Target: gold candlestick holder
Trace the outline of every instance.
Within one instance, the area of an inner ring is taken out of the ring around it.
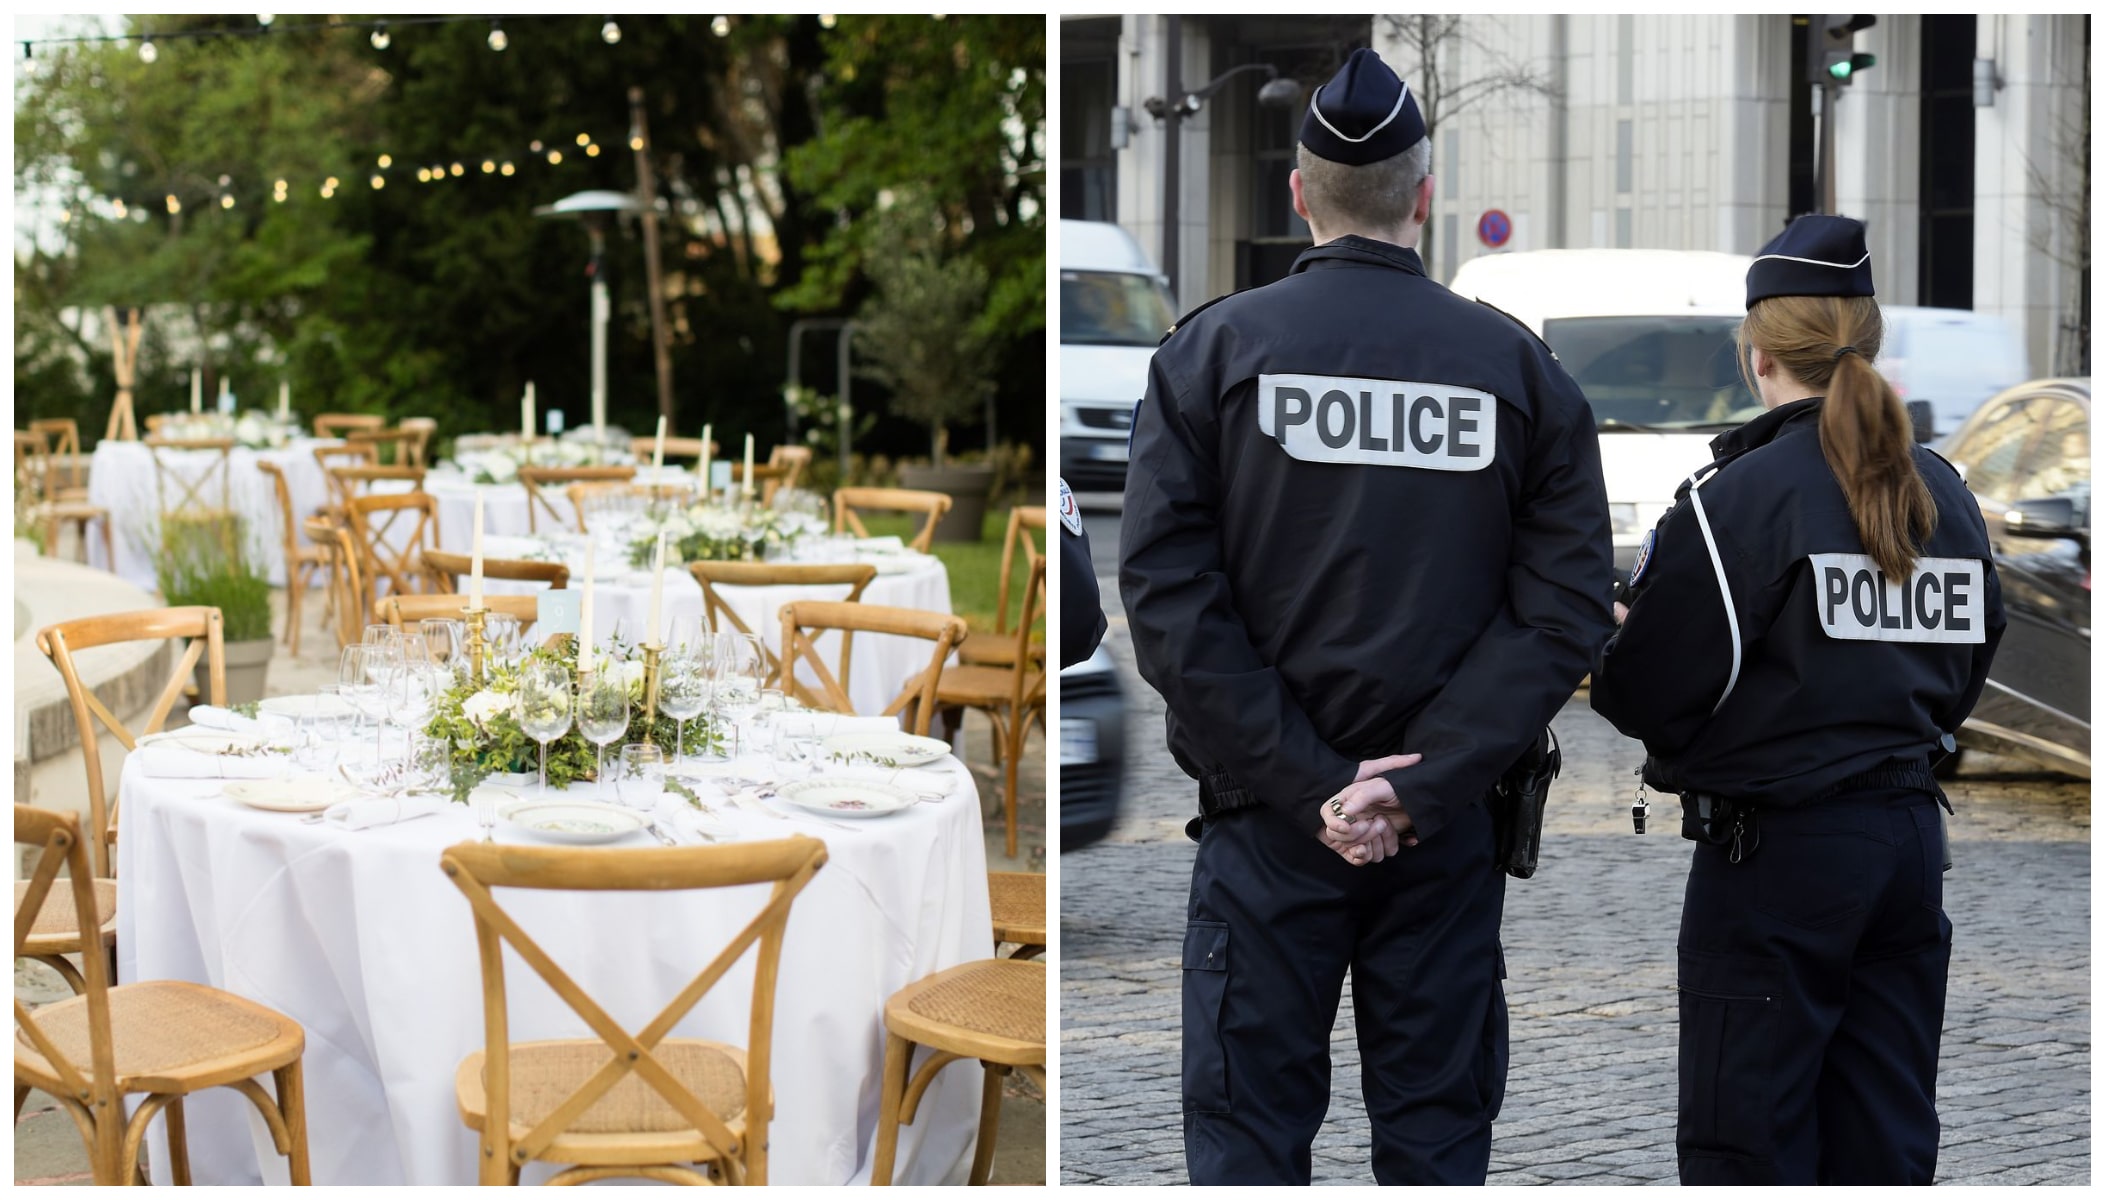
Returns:
[[[645,672],[643,689],[646,712],[644,726],[644,745],[654,745],[654,729],[659,687],[662,646],[647,644],[641,647],[644,657]]]
[[[468,648],[471,674],[478,685],[485,681],[485,664],[487,655],[486,620],[489,610],[485,607],[463,607],[463,612],[468,634]]]

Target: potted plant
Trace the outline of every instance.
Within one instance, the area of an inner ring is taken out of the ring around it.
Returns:
[[[954,464],[948,460],[949,427],[978,413],[993,390],[994,342],[984,324],[989,275],[981,264],[963,255],[946,256],[935,242],[933,210],[924,202],[901,204],[886,214],[864,268],[877,289],[857,317],[855,339],[864,374],[892,390],[892,411],[930,428],[931,466],[903,466],[899,476],[903,487],[942,492],[952,496],[953,506],[935,533],[936,540],[962,542],[980,541],[986,502],[995,475],[991,466]]]
[[[203,606],[219,608],[222,616],[227,704],[231,706],[263,700],[268,667],[275,645],[271,628],[271,587],[266,577],[251,570],[244,555],[245,530],[239,517],[227,516],[209,520],[185,520],[172,513],[165,522],[155,568],[164,603],[172,607]],[[194,672],[200,695],[209,698],[209,665],[201,659]]]

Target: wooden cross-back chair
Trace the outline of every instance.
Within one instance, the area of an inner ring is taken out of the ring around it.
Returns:
[[[1044,663],[1031,655],[1031,632],[1043,611],[1046,574],[1046,558],[1034,554],[1017,627],[1011,634],[1012,652],[1008,666],[965,664],[945,670],[937,687],[937,703],[946,711],[946,727],[950,714],[968,707],[985,713],[993,724],[993,748],[1003,770],[1003,789],[1008,853],[1012,858],[1016,854],[1019,768],[1026,737],[1032,725],[1043,723],[1047,683]]]
[[[371,445],[344,445],[313,447],[312,454],[328,482],[331,502],[320,511],[325,514],[340,517],[347,499],[344,483],[334,475],[334,471],[341,468],[378,466]]]
[[[927,735],[947,657],[966,634],[965,621],[947,613],[858,603],[802,600],[781,605],[782,640],[778,666],[781,689],[817,709],[850,715],[856,711],[848,692],[849,681],[847,653],[851,631],[926,639],[933,644],[928,668],[911,678],[880,715],[899,716],[911,706],[911,733]],[[817,641],[827,631],[842,632],[842,656],[837,677],[818,650]],[[816,687],[798,678],[798,669],[807,665],[816,679]]]
[[[156,436],[160,430],[172,421],[176,420],[179,414],[169,413],[165,414],[150,414],[145,417],[148,437]]]
[[[813,451],[810,446],[781,443],[772,448],[769,458],[769,465],[787,469],[780,481],[780,488],[795,488],[804,471],[808,469],[813,459]]]
[[[609,507],[633,507],[639,510],[656,504],[667,503],[684,506],[693,502],[695,495],[693,485],[686,483],[665,483],[649,484],[608,481],[570,484],[564,492],[574,511],[578,530],[589,534],[590,518]]]
[[[304,526],[309,539],[327,550],[331,567],[329,611],[335,614],[335,634],[340,648],[361,641],[363,636],[364,573],[356,543],[348,526],[325,518],[308,518]]]
[[[25,503],[34,505],[42,503],[50,491],[52,482],[49,478],[48,449],[44,435],[28,430],[15,430],[14,435],[16,488]]]
[[[207,664],[207,702],[225,705],[223,621],[218,608],[195,606],[140,610],[63,622],[45,627],[36,635],[37,648],[53,662],[63,678],[79,734],[86,771],[90,825],[95,835],[94,862],[98,876],[109,878],[112,869],[108,843],[116,837],[117,812],[104,783],[98,722],[128,751],[135,748],[139,737],[160,731],[201,659]],[[115,715],[80,677],[73,655],[102,645],[187,638],[189,643],[136,733]]]
[[[485,579],[547,583],[551,589],[562,589],[568,586],[570,574],[566,565],[559,562],[486,558],[482,567]],[[462,594],[468,591],[468,579],[472,572],[472,555],[449,552],[434,547],[424,551],[424,563],[442,589]]]
[[[704,441],[699,438],[667,436],[664,443],[664,459],[669,460],[681,458],[699,461],[704,449]],[[654,453],[655,439],[649,436],[631,438],[631,453],[642,463],[648,463]],[[707,442],[708,452],[712,458],[720,457],[717,443],[713,441]]]
[[[763,506],[771,504],[775,495],[792,475],[794,469],[789,466],[757,462],[752,470],[756,497]],[[743,463],[734,461],[731,465],[731,478],[734,487],[743,487],[745,473]]]
[[[199,438],[181,439],[150,436],[145,440],[155,467],[157,510],[163,526],[171,519],[188,523],[220,525],[231,552],[233,544],[236,513],[232,502],[232,453],[237,444],[232,438]],[[185,466],[202,466],[193,475]]]
[[[1035,535],[1046,529],[1047,512],[1044,506],[1016,506],[1011,508],[998,579],[995,631],[975,631],[958,650],[960,663],[1008,667],[1012,663],[1017,643],[1009,627],[1013,568],[1020,547],[1026,563],[1036,560],[1040,553]],[[1043,642],[1035,642],[1029,647],[1033,658],[1043,658]]]
[[[51,450],[51,430],[36,428],[53,422],[32,422],[32,430],[15,433],[19,517],[42,526],[45,554],[57,556],[62,529],[76,528],[79,557],[84,564],[89,561],[89,529],[97,520],[101,523],[106,565],[114,566],[112,525],[109,509],[88,503],[85,489],[68,486]],[[71,429],[72,419],[63,419],[63,424]],[[77,454],[72,460],[77,473]]]
[[[190,1184],[183,1107],[185,1096],[210,1088],[230,1086],[256,1105],[277,1148],[288,1160],[291,1183],[310,1183],[301,1069],[305,1033],[295,1021],[246,999],[205,985],[167,979],[113,986],[102,954],[83,955],[83,977],[76,997],[33,1010],[15,1001],[15,1103],[17,1118],[30,1088],[43,1089],[73,1117],[87,1146],[94,1184],[114,1186],[142,1181],[138,1153],[151,1120],[166,1111],[170,1174],[177,1185]],[[36,925],[48,907],[80,908],[97,902],[78,815],[16,805],[15,843],[42,851],[29,880],[18,889],[15,942],[18,958],[34,945]],[[275,1100],[255,1080],[265,1072],[273,1076]],[[127,1098],[144,1097],[127,1118]],[[69,874],[62,890],[57,880],[62,865]]]
[[[871,537],[860,518],[860,511],[922,513],[926,520],[908,544],[924,554],[930,551],[936,526],[951,507],[952,501],[948,495],[936,492],[898,488],[842,487],[834,495],[835,533],[851,531],[858,537]]]
[[[376,464],[391,466],[423,468],[423,445],[426,435],[416,430],[383,427],[349,432],[344,435],[345,445],[371,447]]]
[[[401,420],[397,427],[415,437],[412,462],[419,466],[428,466],[428,455],[432,441],[436,438],[438,427],[436,419],[428,417],[409,417]]]
[[[719,632],[730,630],[751,636],[756,634],[719,591],[718,586],[755,587],[792,586],[800,587],[845,586],[849,589],[841,599],[845,603],[858,603],[868,585],[878,575],[874,565],[863,563],[835,564],[801,564],[704,561],[689,564],[689,570],[704,594],[706,628]],[[788,688],[781,684],[781,659],[767,644],[764,637],[754,637],[769,671],[765,686]],[[851,651],[852,631],[844,631],[840,658],[842,678],[845,682]],[[762,620],[771,623],[779,614],[770,614]]]
[[[37,419],[29,422],[28,431],[45,436],[50,451],[53,476],[50,498],[61,501],[85,501],[88,497],[77,422],[72,417]]]
[[[565,1164],[554,1183],[581,1183],[611,1177],[643,1177],[665,1182],[766,1184],[768,1127],[774,1111],[771,1074],[774,1009],[782,945],[792,903],[828,858],[823,842],[802,836],[740,845],[638,850],[552,848],[467,843],[443,853],[440,867],[468,899],[474,916],[484,990],[485,1048],[463,1060],[456,1074],[457,1101],[465,1124],[480,1135],[480,1183],[515,1184],[522,1166],[534,1160]],[[772,884],[762,908],[645,1027],[631,1034],[584,991],[495,900],[494,888],[600,892],[651,892],[739,887]],[[512,1043],[508,1031],[506,945],[593,1030],[593,1038]],[[747,1046],[666,1036],[750,949],[756,953]]]
[[[374,613],[385,582],[391,595],[429,591],[430,575],[421,558],[424,551],[438,542],[438,509],[436,499],[424,491],[351,497],[347,505],[350,529],[365,576],[365,591],[359,604],[364,613]]]
[[[368,431],[386,428],[386,417],[374,414],[325,413],[316,415],[311,425],[316,438],[337,438],[353,432]]]
[[[1004,1076],[1019,1070],[1043,1089],[1046,1082],[1045,1060],[1047,967],[1041,962],[994,958],[959,964],[910,984],[887,1000],[882,1018],[887,1035],[877,1137],[870,1182],[874,1187],[891,1185],[900,1125],[913,1122],[920,1101],[937,1072],[958,1061],[979,1061],[984,1071],[981,1115],[968,1184],[987,1184],[994,1156]],[[931,1051],[917,1070],[910,1070],[917,1048]]]
[[[324,546],[301,543],[299,521],[295,514],[289,486],[283,470],[278,464],[259,459],[256,466],[271,482],[283,533],[284,560],[286,565],[287,616],[283,637],[295,659],[299,653],[304,594],[311,585],[308,576],[318,568],[326,574],[330,569],[330,553]]]
[[[427,472],[423,467],[359,464],[328,468],[332,486],[344,503],[362,496],[377,494],[414,492],[422,490]]]
[[[550,491],[573,484],[592,482],[632,482],[637,469],[629,466],[595,467],[520,467],[517,478],[527,494],[530,531],[537,532],[540,515],[543,511],[557,528],[569,528],[568,520],[556,506]]]
[[[380,602],[378,613],[380,619],[398,629],[406,623],[428,620],[461,620],[466,599],[461,593],[390,596]],[[489,612],[514,618],[524,627],[533,625],[538,619],[539,594],[486,594],[483,602]]]

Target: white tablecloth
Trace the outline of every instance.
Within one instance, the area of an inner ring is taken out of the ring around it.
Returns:
[[[425,489],[438,501],[441,546],[462,553],[472,546],[473,514],[477,492],[484,496],[486,536],[511,536],[550,531],[550,518],[546,510],[533,515],[539,519],[535,526],[529,526],[529,499],[523,486],[517,483],[497,484],[475,484],[458,471],[437,468],[426,476]],[[575,529],[575,513],[567,497],[559,490],[546,496],[562,516],[561,528]],[[690,477],[687,471],[667,465],[660,477],[666,483],[686,482]],[[637,482],[647,482],[652,474],[647,464],[638,468]]]
[[[100,539],[89,539],[91,564],[108,570],[149,591],[157,587],[153,561],[158,536],[159,498],[153,452],[142,442],[104,439],[93,453],[90,478],[90,501],[112,512],[115,565],[103,562]],[[276,451],[235,448],[230,455],[230,497],[233,508],[246,519],[250,562],[267,568],[271,583],[281,586],[285,583],[282,516],[273,484],[255,465],[259,460],[274,463],[284,470],[297,521],[328,502],[328,481],[312,452],[315,447],[338,444],[334,440],[299,439]],[[211,467],[217,452],[162,452],[165,459],[195,482]],[[216,505],[219,493],[216,477],[198,489],[201,498]],[[180,486],[171,478],[167,500],[173,507],[184,499]]]
[[[304,1026],[307,1126],[315,1184],[473,1184],[478,1142],[456,1113],[454,1074],[459,1061],[484,1045],[480,978],[470,906],[437,865],[444,847],[480,837],[469,809],[354,833],[246,808],[221,795],[218,781],[147,778],[128,762],[120,783],[126,835],[120,841],[120,980],[179,979],[211,984],[273,1007]],[[775,1019],[771,1183],[865,1183],[872,1162],[884,1055],[883,1003],[903,986],[942,969],[993,953],[978,794],[962,765],[946,759],[955,781],[949,797],[844,830],[810,819],[733,818],[741,840],[806,834],[826,841],[830,859],[794,903],[783,950]],[[726,891],[619,894],[501,891],[499,901],[586,991],[631,1030],[641,1029],[765,902],[763,886]],[[199,1183],[286,1182],[286,1169],[248,1101],[222,1088],[185,1102],[193,1178]],[[900,1140],[899,1183],[963,1182],[977,1119],[981,1072],[965,1063],[944,1070]],[[592,1037],[591,1031],[518,958],[506,956],[511,1038]],[[746,1044],[754,960],[750,951],[672,1034]],[[155,1167],[164,1172],[163,1122],[155,1121]],[[498,841],[526,840],[500,820]],[[656,845],[642,833],[615,845]],[[546,1167],[527,1171],[526,1183],[546,1179]]]
[[[857,713],[878,714],[894,699],[910,678],[924,670],[929,662],[930,642],[890,635],[861,635],[855,639],[848,690]],[[631,643],[641,640],[648,619],[650,598],[648,572],[630,572],[624,567],[616,578],[600,575],[594,593],[594,633],[602,641],[618,633]],[[762,635],[773,652],[781,652],[780,606],[798,599],[843,599],[848,589],[842,585],[806,587],[719,587],[719,593],[752,632]],[[881,574],[865,588],[862,603],[951,613],[947,571],[940,559],[929,556],[918,569],[898,574]],[[666,569],[660,635],[667,634],[682,617],[698,623],[707,611],[700,587],[686,568]],[[492,580],[486,586],[491,593],[545,591],[545,585]],[[830,670],[838,671],[838,637],[828,634],[817,645]],[[515,552],[520,542],[493,542],[486,536],[485,553],[492,558]],[[582,589],[583,577],[574,563],[571,587]],[[799,671],[802,678],[815,679],[807,667]]]

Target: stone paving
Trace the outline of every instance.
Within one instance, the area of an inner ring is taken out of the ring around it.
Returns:
[[[1627,814],[1641,749],[1595,716],[1579,697],[1554,722],[1565,753],[1536,878],[1509,882],[1503,927],[1513,1045],[1507,1095],[1494,1134],[1490,1182],[1673,1183],[1676,1033],[1674,946],[1690,852],[1655,796],[1652,835],[1632,837]],[[2089,784],[1992,759],[1974,759],[1951,788],[1955,869],[1946,876],[1946,904],[1956,928],[1938,1091],[1943,1130],[1937,1182],[2086,1184],[2090,1181],[2089,900]],[[1184,1183],[1179,1099],[1179,957],[1193,848],[1181,828],[1195,808],[1195,789],[1161,750],[1161,700],[1134,675],[1115,584],[1116,513],[1091,518],[1088,526],[1112,624],[1108,640],[1127,682],[1129,749],[1124,817],[1107,842],[1063,856],[1061,867],[1061,1180],[1066,1183]],[[1371,1183],[1349,991],[1333,1033],[1332,1109],[1313,1149],[1318,1183]]]

